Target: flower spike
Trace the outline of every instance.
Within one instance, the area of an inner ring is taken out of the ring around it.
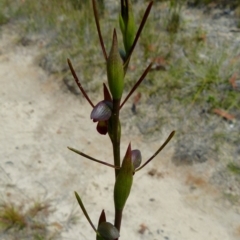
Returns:
[[[99,160],[73,148],[68,147],[68,149],[92,161],[111,167],[115,169],[115,182],[113,192],[113,196],[115,212],[114,225],[107,221],[104,209],[100,214],[97,227],[95,227],[90,219],[81,199],[76,191],[75,196],[82,211],[91,226],[95,232],[95,240],[118,240],[120,235],[121,224],[123,212],[127,201],[130,194],[133,181],[134,174],[145,166],[154,159],[157,155],[168,143],[174,135],[176,131],[173,131],[155,153],[142,165],[142,156],[140,150],[136,149],[131,150],[131,142],[129,144],[124,157],[121,162],[121,133],[120,110],[129,99],[146,77],[152,66],[152,62],[146,67],[129,92],[124,99],[122,98],[124,90],[125,78],[131,58],[147,20],[153,4],[153,0],[151,0],[146,9],[140,24],[137,29],[133,9],[131,2],[135,0],[119,0],[121,8],[119,16],[119,23],[122,36],[120,45],[123,45],[123,49],[119,49],[119,45],[116,28],[113,30],[112,41],[109,52],[107,52],[104,43],[100,26],[100,19],[98,13],[97,1],[101,1],[102,4],[104,0],[91,0],[100,46],[106,65],[107,85],[103,84],[103,99],[95,105],[91,101],[81,84],[69,58],[68,64],[74,79],[83,95],[92,107],[90,118],[97,123],[97,131],[101,134],[108,134],[112,144],[113,156],[114,161],[113,165],[103,161]],[[106,150],[106,147],[101,150]]]

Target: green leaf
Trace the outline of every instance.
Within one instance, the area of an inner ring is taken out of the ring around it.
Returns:
[[[97,233],[97,231],[90,218],[88,215],[87,211],[86,210],[80,197],[77,192],[74,192],[79,205],[82,210],[82,211],[90,224],[95,232]]]

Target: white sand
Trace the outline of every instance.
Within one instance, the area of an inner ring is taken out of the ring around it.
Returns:
[[[16,37],[11,31],[5,29],[0,39],[0,79],[1,83],[0,96],[1,141],[0,152],[0,193],[3,198],[18,201],[38,199],[42,200],[49,199],[56,210],[50,218],[51,223],[58,223],[63,226],[62,239],[95,239],[95,236],[77,204],[73,194],[75,190],[81,195],[85,205],[93,222],[97,223],[101,210],[105,209],[109,221],[113,222],[113,207],[112,194],[114,175],[114,171],[110,168],[89,161],[67,150],[67,146],[74,147],[97,158],[111,162],[111,145],[107,136],[103,137],[97,134],[94,124],[89,119],[91,108],[86,102],[68,92],[64,92],[60,86],[60,80],[53,76],[49,76],[33,62],[35,58],[41,49],[41,45],[26,47],[16,46],[14,42]],[[173,240],[225,240],[240,239],[240,216],[221,202],[221,194],[204,180],[206,176],[196,178],[194,168],[178,168],[172,165],[171,160],[171,144],[149,165],[134,176],[134,183],[131,195],[125,209],[120,239]],[[143,137],[135,135],[131,140],[132,147],[141,149],[144,159],[148,158],[164,140],[165,135],[157,142],[152,143],[144,142]],[[67,226],[64,222],[74,208],[79,213],[80,219],[76,225]],[[122,148],[124,152],[128,143],[128,135],[124,132]],[[148,175],[148,171],[154,169],[158,172],[153,176]],[[214,167],[214,163],[209,160],[209,168]],[[198,189],[189,191],[192,184]],[[145,229],[142,234],[138,230]]]

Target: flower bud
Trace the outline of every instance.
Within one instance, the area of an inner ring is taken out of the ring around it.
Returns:
[[[97,230],[97,231],[100,236],[97,237],[97,240],[103,239],[106,240],[113,240],[119,238],[119,236],[120,236],[118,231],[116,227],[112,224],[108,222],[104,222],[100,223],[100,224]]]
[[[93,119],[94,122],[100,121],[104,121],[108,120],[111,116],[112,112],[112,102],[105,101],[101,101],[94,107],[91,113],[91,114],[90,118]]]
[[[132,5],[130,0],[121,0],[121,13],[119,17],[119,23],[121,31],[123,36],[123,40],[126,53],[129,54],[131,48],[135,38],[135,34],[136,28],[134,17],[132,9]]]
[[[121,99],[122,94],[124,85],[124,75],[123,62],[119,53],[118,46],[116,31],[114,29],[112,45],[107,62],[107,72],[109,88],[113,98],[117,100]]]
[[[134,170],[138,168],[141,164],[142,159],[141,152],[137,149],[133,150],[131,152],[131,158]]]
[[[117,176],[114,188],[114,197],[115,209],[120,210],[122,210],[124,207],[128,197],[130,193],[133,180],[133,170],[134,172],[133,165],[131,159],[131,146],[130,143],[122,163],[122,165]]]

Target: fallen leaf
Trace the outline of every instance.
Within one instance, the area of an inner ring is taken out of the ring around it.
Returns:
[[[232,85],[233,89],[236,89],[237,87],[236,81],[237,77],[237,73],[234,73],[229,80],[230,84]]]
[[[235,116],[226,112],[226,111],[219,109],[214,109],[213,112],[218,115],[222,117],[227,120],[230,120],[231,121],[235,119]]]

